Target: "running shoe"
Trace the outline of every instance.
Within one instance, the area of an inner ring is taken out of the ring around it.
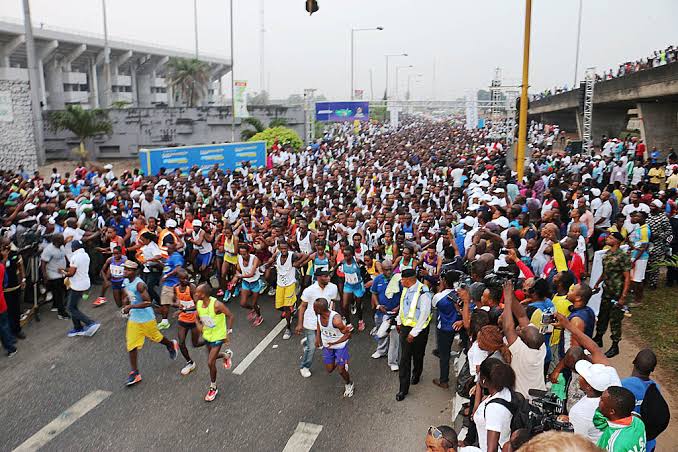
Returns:
[[[394,372],[399,371],[399,365],[395,364],[393,364],[389,366],[391,370],[392,371]]]
[[[90,325],[84,330],[83,335],[89,337],[93,336],[97,332],[101,325],[100,323],[94,323]]]
[[[170,326],[170,321],[169,323],[168,319],[163,319],[157,324],[157,328],[160,330],[164,330],[169,328]]]
[[[179,346],[177,340],[173,340],[171,341],[171,345],[172,346],[168,347],[169,356],[171,360],[175,360],[177,357],[177,351],[179,350]]]
[[[216,397],[218,393],[218,389],[215,387],[210,387],[204,399],[205,401],[209,402],[213,401]]]
[[[261,325],[263,322],[263,316],[259,315],[261,316],[256,317],[252,323],[252,325],[256,327]]]
[[[137,371],[132,371],[131,373],[130,371],[126,384],[126,386],[131,386],[141,382],[142,378],[139,372]]]
[[[268,290],[268,295],[271,296],[275,296],[276,292],[276,287],[274,286],[270,286]]]
[[[291,338],[292,334],[290,329],[286,329],[282,337],[283,340],[289,340]]]
[[[354,300],[351,303],[350,307],[350,311],[352,315],[355,315],[357,312],[357,303],[354,298]]]
[[[69,320],[70,318],[69,316],[65,315],[58,314],[58,316],[57,314],[58,319],[63,320]]]
[[[17,353],[17,352],[16,348],[14,351],[8,352],[7,353],[7,357],[10,358],[14,357]]]
[[[68,331],[67,336],[70,337],[82,336],[84,333],[85,332],[81,329],[72,329]]]
[[[247,319],[251,322],[257,317],[256,313],[257,312],[252,309],[248,312],[247,317]]]
[[[58,312],[58,308],[54,307],[50,309],[50,312]]]
[[[190,374],[192,371],[196,369],[196,365],[194,362],[190,361],[181,369],[181,375],[185,376]]]
[[[223,361],[223,365],[226,370],[230,369],[232,365],[232,360],[233,352],[229,349],[225,350],[227,351],[221,353]]]
[[[358,325],[358,331],[364,331],[365,327],[365,324],[363,320],[359,320]]]
[[[354,383],[350,382],[352,383],[345,384],[345,391],[343,395],[343,397],[345,397],[349,398],[353,396],[354,392]]]
[[[384,355],[381,354],[377,351],[375,351],[371,356],[371,358],[375,359],[379,359],[383,357]]]
[[[98,307],[103,305],[107,303],[107,301],[105,297],[99,297],[92,303],[93,307]]]
[[[303,367],[301,368],[300,369],[300,373],[302,377],[307,378],[311,377],[312,374],[308,368]]]

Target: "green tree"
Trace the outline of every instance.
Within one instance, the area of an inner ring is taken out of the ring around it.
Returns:
[[[111,108],[116,109],[123,109],[127,108],[131,106],[131,102],[122,100],[118,100],[113,102],[112,101]]]
[[[244,142],[250,139],[255,135],[265,130],[265,128],[262,122],[258,119],[254,117],[247,117],[242,120],[242,123],[248,125],[252,127],[251,129],[249,128],[241,130],[241,138]]]
[[[273,128],[269,128],[251,137],[248,141],[266,141],[267,145],[267,149],[270,149],[277,140],[281,144],[290,144],[294,150],[298,150],[303,144],[302,140],[296,132],[292,129],[284,127],[275,127]]]
[[[282,117],[272,119],[269,123],[269,128],[280,127],[285,127],[289,124],[288,123],[286,119]]]
[[[208,64],[197,59],[188,59],[172,57],[167,64],[167,79],[169,84],[188,107],[193,107],[207,94],[210,77],[210,68]]]
[[[62,130],[67,130],[74,134],[80,140],[78,151],[77,151],[83,163],[88,157],[88,152],[85,147],[85,141],[98,135],[112,133],[112,124],[109,119],[107,114],[104,110],[98,109],[85,110],[80,105],[68,105],[65,110],[51,112],[48,117],[49,128],[55,133]]]

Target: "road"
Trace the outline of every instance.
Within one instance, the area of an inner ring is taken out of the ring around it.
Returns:
[[[356,384],[354,398],[342,399],[343,383],[338,374],[326,375],[318,353],[315,358],[312,378],[303,379],[298,372],[298,361],[302,351],[298,335],[285,342],[278,333],[241,375],[219,368],[218,381],[220,392],[214,403],[202,401],[209,382],[204,349],[191,350],[199,368],[187,377],[179,375],[184,359],[170,360],[164,347],[147,342],[140,354],[139,363],[143,381],[134,387],[124,386],[128,371],[128,360],[125,348],[125,321],[111,303],[96,309],[85,303],[84,311],[103,325],[94,337],[66,338],[71,322],[56,319],[56,313],[45,312],[40,322],[32,322],[26,327],[27,340],[19,342],[19,352],[14,358],[0,358],[0,379],[3,389],[0,395],[0,441],[2,451],[39,443],[44,451],[113,449],[120,450],[158,450],[200,448],[206,450],[225,450],[306,451],[311,441],[315,451],[355,451],[422,450],[425,433],[430,424],[449,423],[449,392],[431,385],[431,379],[437,376],[437,360],[428,354],[422,381],[402,403],[394,401],[398,385],[397,374],[389,370],[385,359],[371,360],[375,342],[366,331],[355,335],[350,344],[352,358],[349,370]],[[280,321],[268,296],[263,301],[265,323],[253,329],[246,320],[246,312],[234,303],[230,305],[236,317],[231,347],[234,352],[234,370]],[[175,324],[164,333],[170,338],[177,337]],[[432,349],[434,334],[428,346]]]

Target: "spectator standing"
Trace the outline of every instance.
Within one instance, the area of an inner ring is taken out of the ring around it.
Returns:
[[[0,290],[0,341],[8,357],[14,356],[17,352],[15,335],[12,333],[9,320],[7,304],[5,300],[4,290]],[[4,280],[5,276],[5,268],[10,256],[10,245],[4,242],[0,251],[0,280]]]
[[[65,305],[66,288],[64,284],[64,279],[63,272],[67,266],[66,253],[64,247],[64,237],[60,234],[54,234],[51,238],[51,242],[44,248],[41,254],[41,269],[42,275],[46,283],[46,288],[52,295],[52,311],[56,311],[59,319],[65,320],[69,318]]]
[[[85,336],[91,337],[99,330],[100,324],[96,322],[80,311],[79,304],[84,294],[88,293],[91,286],[88,271],[89,271],[90,259],[84,249],[81,241],[76,240],[71,243],[72,249],[72,254],[70,260],[70,265],[62,273],[69,278],[68,309],[73,325],[73,329],[68,332],[68,337]]]

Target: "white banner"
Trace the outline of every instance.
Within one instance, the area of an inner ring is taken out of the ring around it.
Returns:
[[[237,80],[234,83],[235,90],[234,105],[235,113],[235,117],[243,118],[250,117],[249,113],[247,109],[247,81]]]
[[[11,92],[9,91],[0,91],[0,122],[13,122],[13,110]]]
[[[466,120],[466,124],[465,126],[467,130],[472,130],[478,127],[478,115],[477,98],[477,94],[475,91],[467,92],[465,99]]]

